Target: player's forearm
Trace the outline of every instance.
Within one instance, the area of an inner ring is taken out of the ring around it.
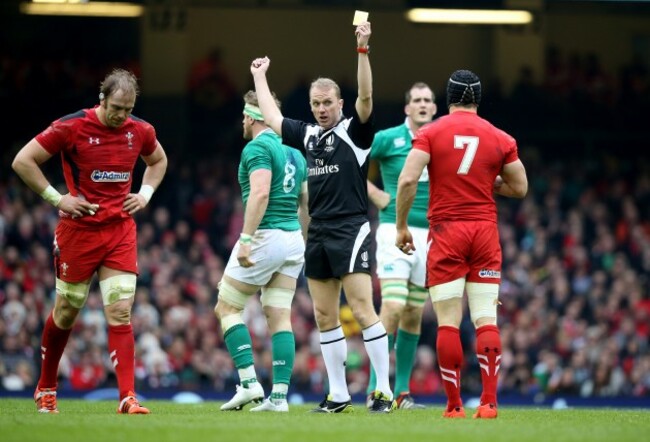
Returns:
[[[356,103],[356,109],[362,122],[366,122],[372,112],[373,105],[372,94],[372,75],[368,53],[358,53],[358,60],[357,79],[358,83],[358,97]]]
[[[23,156],[19,153],[14,160],[12,164],[12,168],[28,187],[40,195],[50,184],[38,165],[35,160]]]
[[[266,76],[266,74],[262,72],[256,72],[253,76],[258,103],[266,124],[275,132],[280,136],[283,116],[280,110],[277,106],[270,90]]]
[[[417,188],[417,181],[411,180],[404,180],[401,176],[398,186],[396,201],[396,229],[402,229],[407,228],[407,223],[408,215],[413,204]]]
[[[146,185],[151,186],[153,190],[156,190],[162,181],[164,177],[167,167],[167,159],[165,155],[152,164],[148,164],[144,172],[142,181],[142,185]]]
[[[268,206],[269,198],[268,192],[252,192],[249,197],[247,203],[244,216],[244,221],[242,233],[253,236],[259,226]]]
[[[384,208],[386,204],[384,204],[386,198],[384,197],[388,194],[386,192],[374,185],[375,184],[368,180],[367,181],[368,196],[370,200],[377,208],[382,209]],[[390,195],[388,199],[390,202]]]

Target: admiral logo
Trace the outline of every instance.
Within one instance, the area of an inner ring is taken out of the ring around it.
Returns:
[[[477,275],[481,278],[499,278],[502,276],[501,275],[500,271],[493,270],[489,269],[481,269]]]
[[[94,170],[91,175],[92,181],[97,182],[128,182],[130,178],[130,172],[103,171],[99,170]]]

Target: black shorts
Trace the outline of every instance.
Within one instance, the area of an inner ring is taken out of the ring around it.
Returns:
[[[370,274],[373,257],[370,251],[371,245],[370,225],[365,215],[325,221],[321,220],[312,220],[309,226],[305,255],[305,277],[320,279],[338,278],[350,273],[366,273]]]

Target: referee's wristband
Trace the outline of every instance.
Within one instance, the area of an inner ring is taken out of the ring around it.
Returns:
[[[252,242],[252,235],[241,233],[240,235],[239,242],[240,244],[245,245],[250,245]]]
[[[154,192],[154,188],[151,185],[143,184],[140,189],[138,193],[143,196],[147,203],[150,201]]]
[[[58,206],[62,198],[62,196],[52,185],[48,185],[46,189],[41,192],[40,195],[43,199],[55,207],[59,207]]]

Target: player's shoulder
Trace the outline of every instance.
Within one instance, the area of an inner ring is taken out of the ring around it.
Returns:
[[[153,129],[153,125],[147,121],[139,117],[132,114],[129,117],[132,123],[144,129]]]
[[[395,126],[390,127],[380,130],[376,133],[375,138],[386,139],[390,139],[398,137],[402,137],[407,131],[406,125],[402,123],[402,124]]]
[[[58,119],[57,122],[61,123],[68,122],[74,122],[83,119],[87,117],[87,110],[83,109],[66,115]]]

